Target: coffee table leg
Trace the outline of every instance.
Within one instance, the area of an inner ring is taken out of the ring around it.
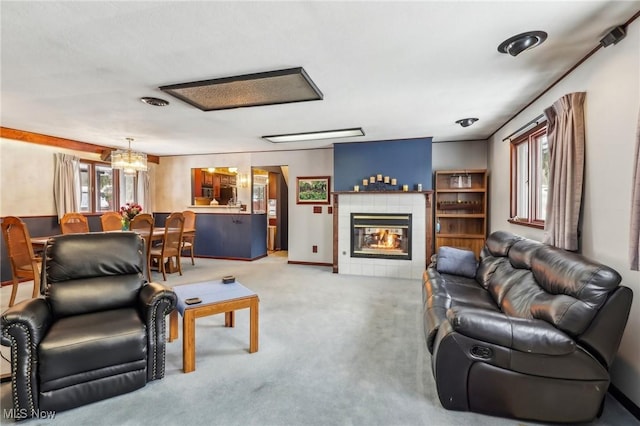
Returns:
[[[178,338],[178,311],[174,309],[170,314],[170,318],[169,325],[170,323],[169,337],[168,341],[171,342],[176,339]]]
[[[192,310],[186,309],[183,316],[183,372],[188,373],[195,370],[195,316]]]
[[[225,327],[234,327],[235,325],[235,311],[227,311],[229,312],[225,312]]]
[[[259,307],[259,301],[256,297],[255,299],[251,301],[250,308],[250,345],[249,352],[253,353],[258,351],[259,331],[258,327]]]

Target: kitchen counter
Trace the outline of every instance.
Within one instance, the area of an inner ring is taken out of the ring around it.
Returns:
[[[240,206],[218,205],[189,205],[188,208],[195,211],[216,213],[229,214],[252,214],[248,211],[241,211]]]
[[[267,246],[267,214],[253,214],[239,211],[239,207],[221,206],[199,206],[193,205],[188,208],[196,212],[196,224],[195,245],[194,249],[196,257],[205,257],[231,259],[253,260],[266,256]],[[162,226],[170,212],[154,212],[155,226]]]

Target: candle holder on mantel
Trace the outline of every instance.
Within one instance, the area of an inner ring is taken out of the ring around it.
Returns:
[[[361,191],[379,192],[392,191],[399,191],[402,189],[397,184],[397,179],[389,176],[384,176],[379,173],[363,179],[362,184],[359,189]]]
[[[380,182],[376,182],[368,185],[366,190],[369,191],[398,191],[399,188],[388,183]]]

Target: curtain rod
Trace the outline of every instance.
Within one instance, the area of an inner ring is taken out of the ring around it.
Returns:
[[[540,115],[536,117],[506,137],[502,140],[503,142],[511,139],[520,134],[526,129],[532,125],[532,124],[537,125],[541,122],[546,120],[545,116],[544,114],[540,114]],[[545,118],[545,120],[541,119]]]

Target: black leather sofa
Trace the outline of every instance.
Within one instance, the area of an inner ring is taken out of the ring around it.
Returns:
[[[165,316],[175,308],[176,296],[173,291],[159,284],[146,282],[146,261],[143,238],[132,232],[60,235],[49,239],[44,253],[41,290],[45,297],[25,301],[8,309],[1,316],[1,343],[11,347],[12,400],[19,417],[37,417],[39,412],[61,411],[131,391],[145,386],[147,382],[164,377],[165,364]]]
[[[599,415],[610,381],[608,370],[616,354],[628,317],[632,299],[632,290],[620,285],[621,277],[616,271],[582,256],[501,231],[492,234],[487,240],[477,264],[473,253],[449,248],[441,249],[425,272],[423,278],[424,324],[427,347],[432,357],[432,369],[441,403],[446,409],[477,412],[498,416],[538,421],[566,423],[590,421]]]

